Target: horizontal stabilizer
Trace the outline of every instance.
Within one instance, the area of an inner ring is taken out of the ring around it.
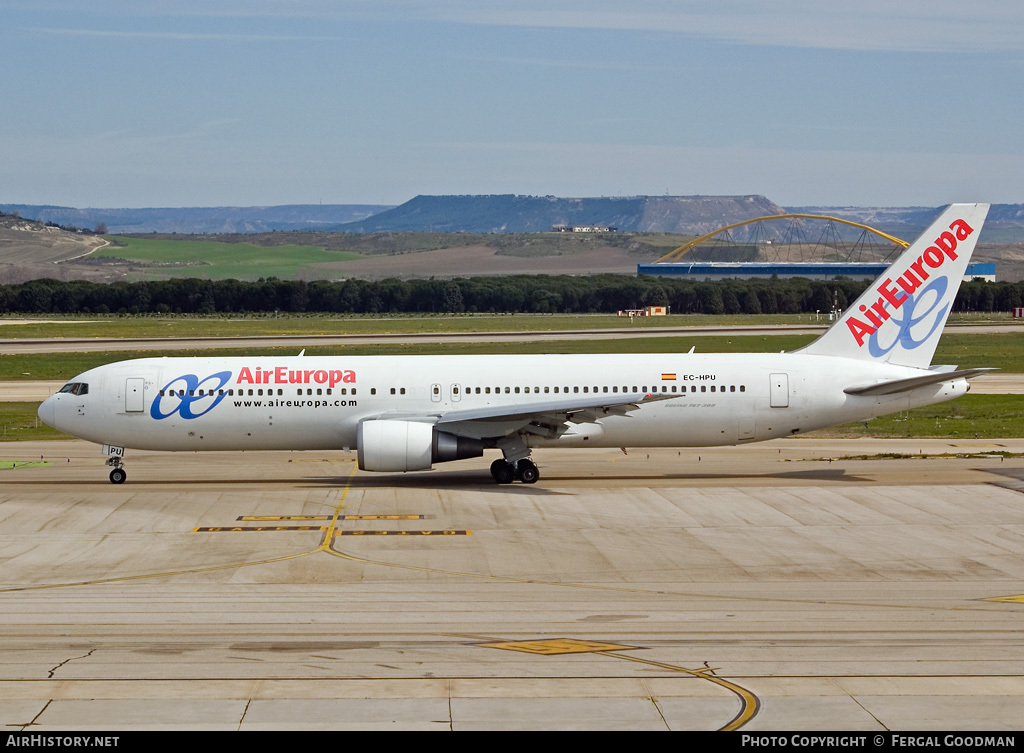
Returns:
[[[994,370],[990,368],[975,368],[954,371],[936,372],[922,376],[893,380],[860,387],[851,387],[844,390],[845,394],[870,396],[879,395],[887,395],[910,390],[929,385],[941,383],[952,379],[969,378]]]

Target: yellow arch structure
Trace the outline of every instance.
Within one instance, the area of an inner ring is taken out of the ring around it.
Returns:
[[[768,220],[797,219],[812,219],[836,222],[871,232],[904,248],[909,247],[910,243],[864,224],[836,217],[820,215],[794,213],[755,218],[731,224],[695,239],[677,248],[658,259],[654,263],[676,262],[691,250],[717,235],[732,229]]]

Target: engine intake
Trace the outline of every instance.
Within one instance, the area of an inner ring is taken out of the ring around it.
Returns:
[[[479,439],[460,437],[453,434],[438,431],[432,424],[419,422],[380,419],[364,421],[359,425],[357,432],[357,449],[359,469],[368,471],[397,472],[424,470],[431,469],[431,464],[483,456],[483,442]]]

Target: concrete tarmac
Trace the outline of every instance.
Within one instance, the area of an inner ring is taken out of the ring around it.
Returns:
[[[536,453],[542,477],[535,486],[492,484],[484,458],[443,465],[433,472],[401,475],[360,473],[348,453],[127,453],[125,485],[110,485],[98,446],[79,441],[1,444],[2,458],[23,463],[0,474],[0,724],[8,731],[159,729],[344,729],[997,730],[1020,729],[1024,689],[1024,461],[1000,454],[1024,452],[1024,440],[846,440],[804,438],[713,450],[561,450]]]

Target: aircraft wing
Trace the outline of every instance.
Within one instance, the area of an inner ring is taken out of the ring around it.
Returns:
[[[679,397],[678,394],[619,393],[569,399],[558,401],[544,401],[461,410],[457,409],[428,414],[385,414],[378,418],[398,418],[410,420],[432,421],[438,428],[455,435],[476,438],[489,438],[506,436],[521,431],[555,438],[564,433],[572,423],[589,423],[608,416],[625,416],[644,404]]]
[[[893,380],[869,385],[849,387],[844,390],[845,394],[856,395],[886,395],[915,389],[919,387],[940,383],[951,379],[968,378],[994,370],[990,368],[975,368],[969,369],[946,371],[934,371],[928,375]]]

